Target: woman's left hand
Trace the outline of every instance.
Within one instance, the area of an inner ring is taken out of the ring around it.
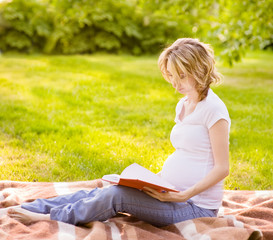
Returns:
[[[148,187],[144,187],[143,191],[147,194],[154,198],[155,198],[163,202],[183,202],[187,201],[190,197],[187,191],[173,192],[159,192],[156,190]]]

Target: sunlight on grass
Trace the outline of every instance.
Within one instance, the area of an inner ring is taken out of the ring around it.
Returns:
[[[29,181],[69,181],[93,179],[109,173],[119,173],[131,163],[136,162],[155,172],[160,171],[163,163],[174,150],[169,140],[169,134],[174,124],[175,106],[181,97],[161,76],[157,66],[157,56],[136,57],[124,55],[95,54],[90,55],[56,56],[34,55],[5,55],[0,58],[0,147],[0,163],[1,179]],[[216,64],[225,77],[223,84],[212,89],[226,102],[232,121],[230,139],[230,148],[231,172],[225,183],[225,189],[269,189],[273,187],[272,178],[273,174],[272,143],[273,134],[272,79],[273,71],[271,65],[273,55],[265,52],[251,52],[244,60],[233,68],[227,68],[220,63]]]

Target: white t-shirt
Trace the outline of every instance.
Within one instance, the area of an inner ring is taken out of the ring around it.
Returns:
[[[187,97],[182,98],[178,103],[176,107],[176,114],[175,121],[176,123],[171,132],[170,139],[173,146],[176,149],[175,152],[168,157],[164,164],[161,172],[161,176],[181,191],[188,189],[206,176],[210,172],[214,165],[214,160],[208,131],[218,120],[223,119],[228,121],[230,131],[230,123],[231,123],[228,111],[225,105],[219,97],[210,89],[209,89],[207,97],[198,103],[194,111],[190,114],[184,117],[182,121],[179,120],[179,115],[182,109],[183,104]],[[197,206],[209,209],[217,209],[221,206],[223,191],[223,181],[221,181],[207,190],[191,198],[191,199]]]

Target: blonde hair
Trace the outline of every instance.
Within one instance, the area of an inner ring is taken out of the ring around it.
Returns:
[[[197,39],[187,38],[181,38],[176,40],[173,44],[166,48],[164,50],[160,55],[158,60],[158,64],[161,72],[166,81],[173,83],[179,84],[182,78],[188,79],[188,76],[191,75],[195,81],[195,88],[199,95],[199,101],[203,100],[206,97],[211,83],[220,83],[222,76],[217,70],[215,66],[214,53],[213,49],[207,44],[201,42]],[[170,75],[167,69],[167,64],[169,60],[172,67],[174,78],[171,79]]]

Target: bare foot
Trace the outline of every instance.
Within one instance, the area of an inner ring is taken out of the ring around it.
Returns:
[[[16,194],[10,193],[8,191],[4,191],[0,194],[3,196],[0,196],[1,201],[0,202],[0,207],[3,208],[7,208],[7,207],[19,205],[22,201]]]
[[[6,216],[8,211],[10,210],[8,209],[12,209],[19,208],[22,206],[18,205],[16,206],[15,206],[4,208],[0,208],[0,218]]]
[[[22,208],[12,208],[8,210],[8,216],[18,221],[19,221],[24,224],[29,224],[32,222],[47,220],[50,220],[50,216],[49,214],[45,214],[35,213]]]

